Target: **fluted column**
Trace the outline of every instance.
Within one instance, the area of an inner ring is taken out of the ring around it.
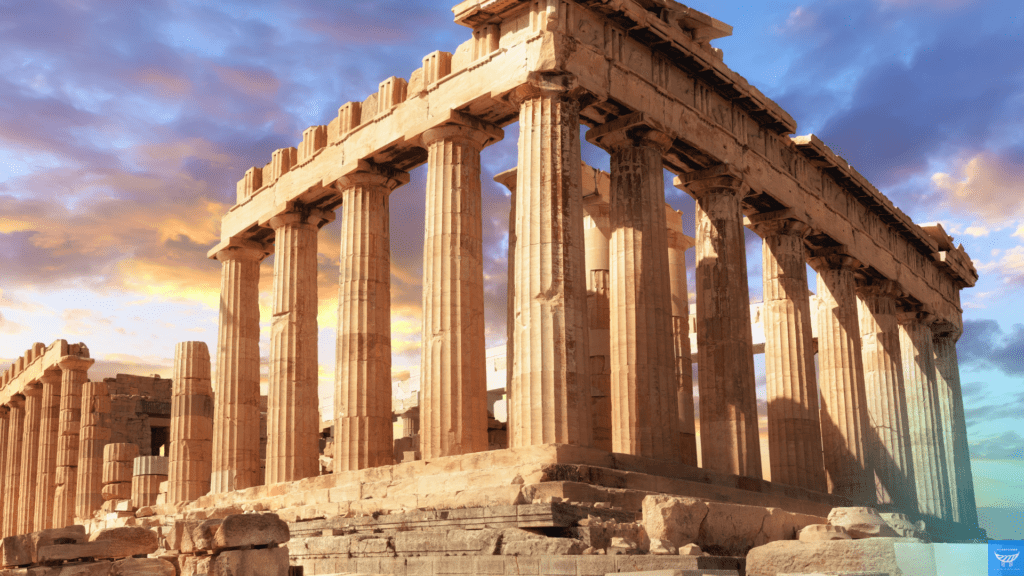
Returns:
[[[219,330],[217,353],[217,373],[215,385],[214,428],[211,492],[217,493],[244,489],[257,485],[260,466],[260,362],[259,289],[260,263],[266,255],[262,247],[247,243],[219,251],[216,256],[222,265]]]
[[[872,280],[858,284],[859,317],[869,426],[868,461],[874,471],[875,493],[878,507],[898,512],[916,512],[917,507],[908,422],[907,405],[900,348],[899,326],[896,315],[897,298],[902,294],[899,285],[891,280]]]
[[[210,492],[212,457],[213,417],[213,394],[210,376],[210,358],[207,346],[202,342],[184,342],[176,344],[174,371],[172,386],[169,471],[167,501],[174,504],[194,500]],[[304,415],[309,419],[309,412]]]
[[[676,179],[676,184],[696,198],[696,281],[698,360],[698,383],[700,398],[700,426],[703,468],[760,479],[762,475],[746,260],[745,243],[741,206],[745,188],[739,174],[730,165],[720,165],[712,168],[684,174]]]
[[[26,399],[24,427],[22,445],[23,456],[21,464],[21,472],[19,482],[20,498],[18,504],[18,520],[15,532],[19,534],[26,534],[35,531],[34,527],[37,483],[41,408],[43,389],[36,385],[24,389],[23,393]]]
[[[901,354],[908,411],[908,421],[919,512],[938,518],[952,519],[952,505],[949,495],[949,487],[945,466],[945,452],[942,434],[933,346],[933,336],[929,323],[931,318],[928,313],[911,310],[899,312]]]
[[[589,375],[591,384],[592,430],[593,447],[612,452],[612,418],[610,344],[609,273],[610,264],[609,253],[611,232],[609,214],[610,204],[599,194],[584,198],[585,263],[587,274],[587,294],[589,358]]]
[[[7,448],[4,472],[6,476],[2,510],[3,517],[0,529],[4,537],[16,535],[18,524],[18,503],[22,494],[22,488],[20,480],[25,413],[25,396],[21,394],[14,394],[7,403],[10,410],[7,439]]]
[[[391,402],[390,249],[389,242],[389,195],[397,186],[408,182],[408,174],[362,171],[343,177],[338,184],[343,201],[340,251],[339,310],[335,391],[335,421],[334,472],[341,472],[391,464],[393,460],[393,436]]]
[[[516,219],[515,283],[513,313],[513,347],[515,358],[510,393],[510,446],[515,447],[552,443],[591,445],[589,362],[582,199],[580,181],[579,103],[572,94],[576,79],[565,75],[549,75],[515,91],[513,101],[520,109]]]
[[[612,232],[610,243],[609,293],[612,414],[612,451],[665,460],[680,461],[682,457],[679,433],[678,386],[675,374],[675,354],[672,337],[672,309],[665,214],[663,154],[671,145],[671,139],[665,133],[646,125],[640,114],[628,116],[590,130],[586,138],[610,151],[610,227]]]
[[[803,238],[810,229],[804,222],[776,214],[766,214],[751,217],[752,227],[763,239],[762,254],[764,297],[764,317],[767,408],[771,481],[822,492],[826,490],[817,386],[815,374],[811,311],[806,269],[807,254]]]
[[[8,499],[7,482],[7,460],[9,436],[10,412],[10,408],[6,405],[0,405],[0,515],[3,513],[3,502]],[[3,520],[1,515],[0,518],[0,537],[5,537],[9,535],[3,532]]]
[[[514,333],[515,277],[515,258],[517,238],[515,227],[516,190],[518,175],[518,168],[512,168],[495,176],[494,180],[507,188],[510,192],[510,201],[507,262],[506,317],[506,405],[510,396],[512,376],[515,371]],[[506,409],[507,416],[506,429],[510,431],[514,429],[512,410]]]
[[[834,250],[817,256],[811,261],[817,272],[818,304],[817,320],[818,324],[819,381],[821,392],[821,433],[829,492],[847,497],[857,503],[874,503],[874,487],[873,476],[868,468],[866,441],[868,422],[854,271],[860,264],[855,260]]]
[[[82,385],[82,399],[80,441],[76,506],[76,517],[83,520],[90,519],[102,505],[104,449],[111,439],[111,401],[106,382],[89,382]]]
[[[671,289],[672,339],[675,356],[675,376],[677,384],[677,407],[680,431],[681,461],[686,464],[697,466],[697,458],[693,393],[691,342],[689,328],[689,294],[688,290],[685,252],[694,246],[694,239],[682,233],[682,213],[666,206],[666,215],[669,273]]]
[[[318,226],[327,219],[324,213],[314,210],[284,213],[271,219],[270,224],[275,231],[275,245],[273,299],[273,317],[271,329],[266,466],[266,484],[287,482],[317,475],[319,471],[319,414],[318,409],[317,248]]]
[[[93,359],[74,356],[66,356],[59,363],[62,373],[57,455],[56,482],[53,510],[53,528],[62,528],[74,524],[75,502],[77,491],[77,477],[81,415],[81,388],[87,380],[87,370],[94,363]]]
[[[62,376],[59,369],[47,370],[40,379],[42,387],[38,458],[37,485],[34,510],[34,531],[49,529],[53,526],[54,497],[56,488],[56,476]]]
[[[428,155],[423,271],[421,369],[420,444],[423,459],[485,451],[488,447],[486,369],[481,359],[487,354],[485,344],[480,153],[484,145],[502,139],[501,130],[465,116],[456,124],[450,124],[428,130],[421,136]]]
[[[940,400],[948,405],[945,409],[949,411],[949,427],[943,429],[947,439],[947,468],[951,494],[956,498],[954,513],[956,521],[970,527],[978,526],[978,520],[972,472],[970,462],[963,402],[956,347],[956,342],[960,334],[960,329],[947,322],[936,326],[934,333],[933,346]]]

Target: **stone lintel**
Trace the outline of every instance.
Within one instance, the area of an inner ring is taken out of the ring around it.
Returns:
[[[561,95],[568,99],[576,99],[582,94],[578,80],[575,75],[561,71],[535,71],[529,73],[527,81],[518,87],[510,91],[508,98],[512,105],[519,109],[523,101],[540,96],[552,96]]]

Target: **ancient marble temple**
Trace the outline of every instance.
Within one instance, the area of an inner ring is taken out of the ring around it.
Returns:
[[[600,487],[613,476],[578,472],[584,466],[645,472],[650,484],[634,487],[635,475],[614,486],[746,503],[765,500],[792,512],[825,514],[831,505],[866,505],[926,521],[939,535],[968,532],[977,526],[955,343],[962,330],[960,291],[978,280],[970,258],[939,225],[917,225],[814,135],[798,136],[794,119],[728,67],[710,41],[731,34],[731,26],[669,0],[468,0],[454,7],[455,21],[472,31],[454,53],[432,52],[408,78],[390,77],[362,102],[344,103],[329,124],[306,129],[298,146],[275,151],[266,166],[250,168],[237,184],[237,204],[223,217],[220,242],[208,254],[222,263],[219,337],[212,354],[195,343],[180,346],[174,396],[168,504],[191,500],[202,506],[280,496],[259,486],[291,482],[297,490],[333,490],[321,500],[335,504],[386,498],[363,488],[378,468],[397,480],[411,464],[392,461],[389,196],[408,192],[409,171],[426,163],[419,466],[435,461],[462,472],[505,466],[576,465],[573,482]],[[78,452],[86,414],[88,350],[32,351],[2,376],[0,454],[4,535],[65,525],[76,520],[75,501],[99,483]],[[518,121],[518,165],[499,179],[511,189],[508,292],[508,450],[487,453],[480,155]],[[317,373],[317,230],[337,217],[341,222],[332,478],[318,478]],[[762,479],[744,227],[762,237],[764,353],[766,357],[770,483]],[[265,481],[260,482],[260,262],[274,254]],[[610,172],[598,172],[581,162],[581,125],[588,141],[610,154]],[[675,185],[697,201],[691,215],[666,209],[665,170]],[[444,507],[443,488],[401,505]],[[684,263],[691,246],[697,281],[688,288]],[[555,482],[555,476],[522,472],[519,482]],[[696,363],[699,414],[694,417],[692,363]],[[694,219],[695,238],[682,235],[682,218]],[[808,289],[807,264],[818,274],[815,295]],[[218,366],[211,387],[210,355]]]

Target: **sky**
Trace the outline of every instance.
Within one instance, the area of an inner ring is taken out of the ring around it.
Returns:
[[[220,264],[205,257],[219,237],[219,219],[235,201],[235,183],[249,167],[265,165],[274,149],[297,145],[306,126],[327,124],[346,101],[363,101],[388,76],[408,77],[434,49],[452,52],[471,32],[453,23],[448,1],[400,0],[356,2],[163,1],[120,3],[98,0],[3,0],[0,4],[0,365],[7,365],[37,342],[85,342],[97,360],[90,377],[171,372],[175,343],[197,339],[216,349]],[[970,254],[980,274],[978,285],[963,292],[965,331],[958,345],[971,455],[982,525],[995,537],[1024,539],[1024,307],[1018,297],[1024,282],[1024,4],[1017,0],[695,0],[689,5],[735,27],[732,36],[714,41],[730,67],[787,110],[798,123],[797,134],[815,133],[917,222],[940,222]],[[398,374],[419,364],[425,166],[391,196],[393,370]],[[504,344],[508,192],[490,179],[516,164],[517,126],[507,126],[504,140],[482,154],[487,346]],[[340,219],[319,233],[319,354],[322,398],[333,388]],[[261,284],[262,355],[268,354],[272,256],[263,263]],[[751,299],[761,299],[760,244],[751,232],[747,244]],[[693,201],[667,180],[666,195],[693,234]],[[608,155],[584,142],[584,160],[607,169]],[[763,361],[758,361],[759,396],[764,397]]]

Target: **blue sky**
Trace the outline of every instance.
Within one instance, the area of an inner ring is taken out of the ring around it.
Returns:
[[[448,4],[418,0],[328,3],[309,0],[281,3],[223,1],[118,3],[83,0],[5,2],[0,17],[0,361],[8,363],[37,341],[84,341],[98,359],[93,378],[123,373],[170,373],[175,342],[198,339],[215,346],[220,265],[204,256],[219,234],[219,218],[234,201],[235,183],[249,166],[266,164],[273,149],[297,145],[304,127],[327,123],[345,101],[361,101],[390,75],[406,77],[434,50],[454,51],[470,32],[452,22]],[[964,292],[965,328],[959,352],[979,506],[993,536],[1024,538],[1018,520],[1024,509],[1024,314],[1019,298],[1024,276],[1024,3],[1004,0],[823,0],[758,2],[699,0],[690,5],[734,26],[734,35],[713,42],[725,52],[725,61],[798,120],[798,134],[815,133],[866,176],[918,223],[938,221],[967,249],[982,277],[977,286]],[[392,196],[394,368],[397,372],[418,364],[424,168]],[[503,343],[507,195],[490,177],[515,165],[516,126],[484,154],[485,270],[488,345]],[[320,358],[323,390],[330,390],[333,375],[339,228],[337,220],[320,233]],[[752,235],[748,247],[752,299],[760,296],[760,245]],[[666,195],[692,231],[692,201],[670,186]],[[604,152],[585,145],[585,158],[599,167],[608,165]],[[264,305],[270,297],[270,259],[263,269]]]

